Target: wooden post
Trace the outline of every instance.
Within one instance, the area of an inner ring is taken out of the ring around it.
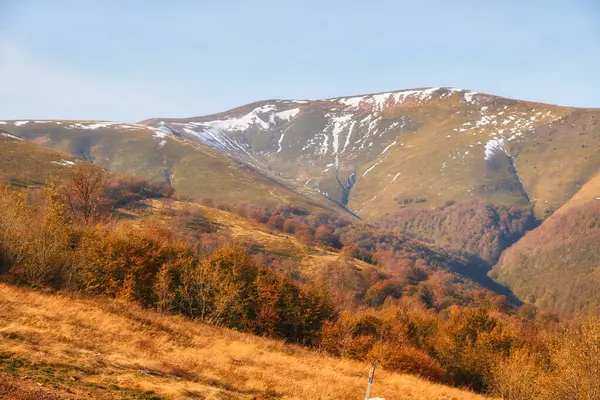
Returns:
[[[377,364],[373,363],[371,368],[369,372],[368,380],[368,384],[366,393],[365,400],[367,400],[370,398],[371,394],[371,388],[374,378],[375,371],[376,367],[376,365]]]

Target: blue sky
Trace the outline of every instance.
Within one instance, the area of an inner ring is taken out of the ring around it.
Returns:
[[[256,100],[276,98],[292,99],[321,98],[427,86],[451,86],[529,100],[576,106],[600,107],[600,9],[598,0],[411,0],[307,0],[297,1],[187,0],[0,0],[0,118],[61,118],[136,121],[152,117],[182,117],[215,113]]]

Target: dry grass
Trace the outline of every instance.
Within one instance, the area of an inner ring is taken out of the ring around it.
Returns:
[[[265,225],[229,212],[193,203],[177,201],[170,206],[174,211],[191,210],[199,213],[209,222],[222,227],[231,237],[235,242],[247,245],[263,252],[283,259],[289,258],[298,263],[299,273],[305,278],[309,280],[317,274],[324,265],[341,260],[341,255],[317,243],[308,244],[301,241],[297,236],[278,231],[273,232]],[[173,226],[173,216],[165,212],[163,204],[160,200],[149,200],[145,203],[152,208],[146,211],[146,217],[152,219],[161,218],[163,223],[167,226]],[[350,262],[359,269],[365,268],[369,265],[359,259],[354,259]],[[132,218],[139,218],[139,215],[131,214]]]
[[[364,394],[368,364],[335,359],[291,345],[200,324],[179,317],[167,316],[113,301],[80,299],[47,294],[0,284],[0,375],[4,370],[16,382],[37,382],[53,388],[68,398],[84,393],[93,398],[154,398],[147,391],[153,391],[162,398],[245,399],[281,398],[286,399],[360,399]],[[481,397],[472,393],[427,382],[415,377],[378,371],[372,395],[389,399],[477,399]]]

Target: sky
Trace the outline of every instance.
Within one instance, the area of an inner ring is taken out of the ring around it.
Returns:
[[[269,99],[316,99],[433,86],[450,86],[527,100],[582,107],[600,107],[600,1],[596,0],[362,0],[242,0],[0,0],[0,119],[95,119],[134,122],[153,117],[189,117],[215,113],[255,101]]]

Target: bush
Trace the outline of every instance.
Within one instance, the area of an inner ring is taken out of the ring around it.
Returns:
[[[438,382],[443,382],[447,380],[447,372],[441,367],[439,363],[422,350],[403,345],[395,345],[388,343],[377,343],[370,350],[366,358],[380,364],[384,369],[397,372],[417,375],[423,378]]]

